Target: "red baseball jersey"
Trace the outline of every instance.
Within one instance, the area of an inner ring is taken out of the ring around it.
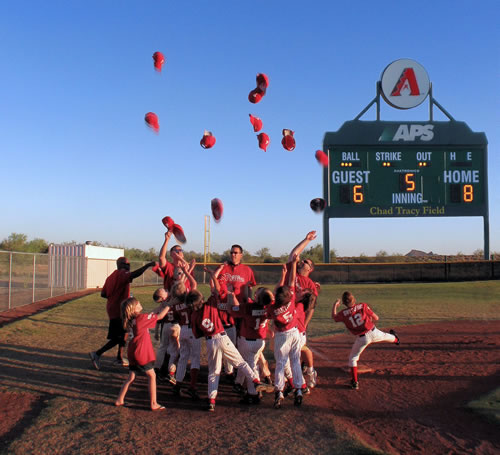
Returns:
[[[178,302],[172,306],[171,312],[173,312],[175,322],[178,322],[181,326],[186,325],[191,325],[191,317],[192,309],[187,306],[184,302]]]
[[[286,304],[281,306],[277,306],[276,304],[269,305],[267,309],[267,313],[268,317],[274,321],[274,324],[277,331],[283,332],[291,329],[297,327],[297,315],[295,301],[295,297],[292,292],[292,298],[290,302]]]
[[[309,276],[304,276],[297,273],[296,278],[294,285],[295,285],[296,291],[299,296],[303,292],[308,289],[312,291],[315,296],[318,296],[318,291],[314,282]],[[288,281],[289,275],[291,272],[291,267],[292,263],[288,261],[287,266],[287,272],[285,278],[285,283],[289,282]]]
[[[297,322],[297,326],[300,333],[302,333],[306,331],[305,322],[305,317],[304,304],[301,302],[297,302],[296,304]]]
[[[175,283],[176,279],[174,276],[175,267],[172,263],[167,261],[165,266],[163,267],[156,266],[152,268],[153,273],[154,272],[163,279],[163,285],[164,289],[170,291],[171,286]],[[188,292],[191,290],[191,286],[190,282],[186,278],[185,284]]]
[[[220,282],[226,289],[229,284],[233,286],[236,297],[239,298],[242,286],[247,285],[251,287],[255,286],[256,282],[253,271],[249,266],[242,264],[234,265],[230,264],[226,264],[221,271],[218,278]]]
[[[373,312],[367,304],[361,302],[349,308],[347,308],[339,312],[333,317],[336,322],[343,322],[351,333],[355,335],[362,335],[370,330],[375,326],[371,318]]]
[[[121,303],[130,296],[130,283],[132,279],[129,271],[122,269],[114,271],[111,275],[108,276],[103,287],[103,291],[107,297],[107,305],[106,307],[109,318],[112,319],[121,317]]]
[[[157,314],[153,313],[140,313],[135,319],[132,326],[133,334],[134,335],[128,346],[128,358],[130,365],[138,365],[143,366],[156,360],[155,352],[152,345],[149,329],[154,328],[157,322]]]
[[[204,336],[211,336],[223,332],[224,328],[219,314],[217,298],[212,295],[205,303],[201,309],[193,311],[191,317],[191,321],[193,333],[197,338]]]
[[[233,314],[240,319],[241,317],[240,336],[252,339],[265,339],[267,334],[267,328],[269,319],[266,308],[256,303],[246,302],[240,304],[238,311]]]

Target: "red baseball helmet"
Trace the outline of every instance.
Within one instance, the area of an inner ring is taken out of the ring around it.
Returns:
[[[284,148],[288,151],[292,151],[295,149],[295,145],[296,145],[294,137],[293,138],[294,132],[291,130],[287,129],[283,129],[282,134],[283,134],[283,138],[281,142]]]

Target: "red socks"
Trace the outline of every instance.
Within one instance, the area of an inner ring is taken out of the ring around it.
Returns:
[[[352,380],[357,382],[358,381],[357,366],[356,367],[352,367],[350,368]]]

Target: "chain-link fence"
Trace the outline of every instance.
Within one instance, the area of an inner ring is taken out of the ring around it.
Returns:
[[[82,257],[0,251],[0,311],[6,310],[82,289],[102,287],[106,278],[116,269],[116,260],[94,259]],[[461,262],[409,263],[361,264],[317,264],[310,278],[323,284],[348,283],[359,283],[456,281],[500,279],[500,261],[478,261]],[[250,264],[254,271],[257,282],[267,284],[278,283],[281,273],[281,264],[260,264]],[[133,281],[132,286],[162,285],[163,280],[149,268],[145,273]],[[205,283],[208,279],[200,263],[195,269],[194,278],[200,283]],[[142,261],[131,261],[131,270],[136,270],[148,262]],[[218,264],[207,264],[214,270]]]
[[[48,254],[0,251],[0,311],[3,311],[53,297],[84,289],[102,287],[106,277],[116,269],[116,260],[95,259],[73,256],[52,256]],[[149,268],[143,275],[135,280],[131,285],[161,285],[162,280],[154,273]],[[147,262],[131,261],[132,270],[142,267]]]

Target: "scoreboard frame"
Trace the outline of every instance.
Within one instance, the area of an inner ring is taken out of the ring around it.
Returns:
[[[356,119],[344,123],[338,131],[325,133],[322,150],[328,155],[329,163],[323,170],[323,196],[327,204],[323,214],[324,261],[329,262],[329,218],[431,217],[440,216],[482,216],[484,223],[484,255],[487,260],[489,256],[489,235],[487,157],[487,139],[485,133],[472,131],[464,122],[453,121],[363,121]]]

